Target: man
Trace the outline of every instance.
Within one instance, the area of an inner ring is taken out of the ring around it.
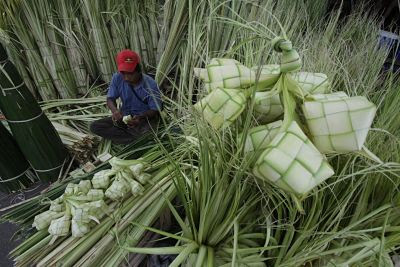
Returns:
[[[107,94],[107,106],[111,111],[113,116],[93,122],[90,127],[91,131],[95,134],[119,144],[126,144],[130,143],[145,133],[157,127],[158,122],[162,105],[159,88],[154,80],[149,76],[141,72],[140,64],[140,58],[136,52],[127,49],[118,53],[116,60],[118,68],[118,72],[113,75]],[[121,110],[118,109],[116,101],[119,97],[121,99],[122,105]],[[131,114],[131,119],[125,124],[122,119]]]

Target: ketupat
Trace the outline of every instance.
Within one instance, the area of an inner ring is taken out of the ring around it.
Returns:
[[[94,174],[92,181],[93,188],[100,189],[107,189],[109,186],[111,177],[116,174],[116,171],[111,169],[107,169],[98,172]]]
[[[326,74],[322,73],[299,72],[298,72],[293,74],[293,79],[296,80],[299,85],[303,90],[305,92],[309,94],[314,94],[318,93],[322,94],[327,93],[329,92],[331,85],[328,78]]]
[[[122,160],[115,157],[109,161],[112,167],[110,171],[107,176],[111,177],[115,174],[115,178],[110,187],[105,191],[105,195],[109,198],[115,201],[121,200],[128,196],[129,192],[134,196],[142,194],[144,189],[141,183],[144,184],[149,179],[143,179],[149,176],[142,176],[144,173],[145,165],[144,161],[140,160]],[[135,180],[136,178],[139,182]]]
[[[283,114],[283,107],[281,103],[279,94],[275,94],[271,96],[272,95],[268,92],[256,92],[255,95],[254,113],[256,117],[257,120],[262,123],[266,123],[271,122],[275,120],[281,115]]]
[[[321,93],[321,94],[329,92],[331,84],[326,74],[322,73],[304,72],[296,72],[292,74],[293,79],[296,80],[300,87],[306,92],[310,94]],[[263,65],[260,67],[255,66],[251,68],[256,72],[259,68],[262,74],[280,74],[281,72],[280,65],[276,64],[271,64],[267,65]]]
[[[202,80],[207,91],[210,92],[218,88],[230,88],[234,89],[241,88],[245,88],[250,86],[256,83],[256,71],[253,70],[245,66],[239,62],[233,59],[223,58],[213,58],[210,62],[205,69],[199,68],[195,68],[194,72],[195,76]],[[266,74],[261,74],[258,80],[259,83],[263,84],[263,87],[267,87],[274,84],[277,80],[280,74],[272,73]]]
[[[282,121],[277,121],[266,125],[262,125],[252,128],[248,130],[244,146],[244,153],[258,152],[262,151],[267,148],[270,143],[273,139],[279,132],[280,128],[282,124]],[[242,134],[237,138],[242,138]]]
[[[343,92],[338,92],[333,94],[315,95],[310,98],[314,101],[306,101],[302,106],[304,115],[314,143],[317,148],[323,153],[336,152],[348,152],[361,150],[365,141],[376,112],[376,106],[365,98],[361,96],[349,97]]]
[[[246,91],[241,89],[235,89],[217,88],[199,102],[195,104],[194,108],[203,114],[205,120],[206,120],[216,129],[224,128],[230,125],[244,110],[246,105],[247,97]]]
[[[265,181],[269,181],[277,185],[281,188],[297,195],[304,195],[316,186],[334,174],[334,172],[325,158],[315,147],[303,132],[294,120],[287,131],[280,133],[275,137],[258,159],[253,170],[255,176]]]

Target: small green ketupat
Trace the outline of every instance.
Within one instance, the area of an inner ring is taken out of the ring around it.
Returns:
[[[247,100],[246,91],[241,89],[235,89],[217,88],[208,95],[194,105],[195,109],[203,114],[205,120],[216,129],[224,128],[228,126],[242,113],[245,108]]]
[[[63,214],[63,213],[50,210],[49,210],[35,216],[32,226],[36,228],[38,231],[41,230],[48,228],[52,220],[56,219],[64,215]]]
[[[70,231],[71,221],[71,215],[67,214],[64,214],[63,216],[57,219],[52,220],[48,229],[49,234],[53,236],[64,236],[68,235]]]
[[[365,141],[376,112],[376,106],[372,103],[362,96],[349,97],[343,92],[339,92],[332,94],[321,94],[312,96],[312,101],[306,101],[302,107],[314,144],[322,153],[337,152],[348,152],[361,150]]]
[[[102,170],[94,174],[92,181],[93,188],[100,189],[107,189],[109,186],[110,182],[110,178],[116,174],[116,171],[109,169],[105,169],[107,170]]]
[[[105,173],[112,176],[115,175],[115,178],[112,183],[110,187],[106,190],[105,195],[112,200],[117,201],[124,199],[125,197],[129,195],[129,191],[133,196],[141,195],[144,190],[143,186],[139,183],[145,183],[148,177],[146,176],[141,177],[144,173],[145,164],[140,160],[124,160],[114,157],[110,162],[112,169]],[[137,178],[139,182],[135,180]]]
[[[325,158],[315,147],[303,132],[294,120],[287,130],[276,135],[265,151],[261,155],[257,161],[253,170],[254,175],[264,181],[269,181],[286,191],[300,195],[304,195],[316,186],[334,174],[334,172]]]
[[[66,188],[64,194],[60,197],[51,202],[49,210],[37,215],[34,220],[33,226],[38,230],[48,229],[49,234],[55,237],[68,235],[71,231],[72,237],[81,237],[90,231],[91,228],[90,223],[92,220],[98,222],[105,215],[108,210],[108,207],[104,201],[104,194],[102,189],[93,189],[90,180],[83,180],[78,184],[69,183]]]

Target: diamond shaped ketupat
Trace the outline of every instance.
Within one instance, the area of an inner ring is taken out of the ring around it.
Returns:
[[[331,94],[313,95],[314,100],[305,102],[302,108],[315,146],[323,153],[336,152],[347,152],[356,151],[362,149],[364,143],[376,112],[376,106],[365,98],[361,96],[349,97],[342,92]]]
[[[325,158],[316,148],[302,131],[296,122],[293,121],[287,131],[277,134],[267,148],[258,159],[252,172],[260,179],[270,181],[282,189],[298,195],[305,195],[316,186],[334,174],[333,170]]]
[[[246,98],[244,90],[238,89],[232,89],[218,88],[212,92],[200,101],[194,105],[196,110],[202,113],[206,121],[216,129],[224,128],[228,126],[242,113],[245,108],[246,102]]]

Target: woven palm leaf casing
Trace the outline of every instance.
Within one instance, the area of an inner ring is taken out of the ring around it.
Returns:
[[[297,72],[293,74],[293,79],[296,80],[305,93],[314,94],[318,93],[323,94],[329,92],[331,85],[326,74],[322,73],[299,72],[298,72]]]
[[[271,182],[286,191],[300,195],[305,195],[316,186],[334,174],[333,170],[325,158],[310,141],[295,121],[293,121],[287,130],[276,135],[266,149],[261,155],[257,161],[253,170],[253,173],[262,180]]]
[[[244,90],[237,89],[217,88],[212,92],[194,105],[195,109],[203,114],[205,120],[216,129],[225,128],[232,124],[235,119],[242,113],[245,108],[246,102],[246,95]]]
[[[18,190],[27,186],[32,182],[26,175],[29,165],[12,136],[4,126],[0,122],[0,191],[8,193]]]
[[[376,112],[376,106],[372,103],[362,96],[349,97],[343,92],[338,92],[331,94],[319,94],[313,96],[314,100],[305,102],[303,106],[304,113],[312,138],[314,144],[322,153],[337,152],[348,152],[361,150],[365,141]]]
[[[11,131],[17,143],[25,157],[31,165],[41,180],[56,180],[67,156],[67,152],[63,145],[59,136],[54,128],[39,106],[37,102],[29,91],[15,67],[8,59],[5,49],[0,44],[0,108],[9,123]]]
[[[272,96],[267,92],[256,92],[255,95],[255,99],[254,112],[255,116],[259,122],[263,123],[267,123],[275,121],[279,116],[283,114],[283,107],[281,103],[279,94],[274,95]]]
[[[194,74],[204,82],[204,85],[207,91],[210,92],[218,88],[229,88],[233,89],[244,88],[248,87],[256,83],[256,71],[247,67],[243,65],[239,62],[233,59],[223,58],[213,58],[207,66],[203,69],[199,68],[195,68]],[[276,73],[268,68],[269,72],[260,75],[258,82],[262,82],[265,87],[271,86],[277,81],[279,77],[279,73]]]
[[[262,125],[249,129],[246,138],[244,148],[244,153],[259,152],[265,150],[268,146],[272,140],[279,132],[282,123],[281,119],[280,121],[273,122],[266,125]],[[242,133],[239,137],[240,138],[242,137]]]

